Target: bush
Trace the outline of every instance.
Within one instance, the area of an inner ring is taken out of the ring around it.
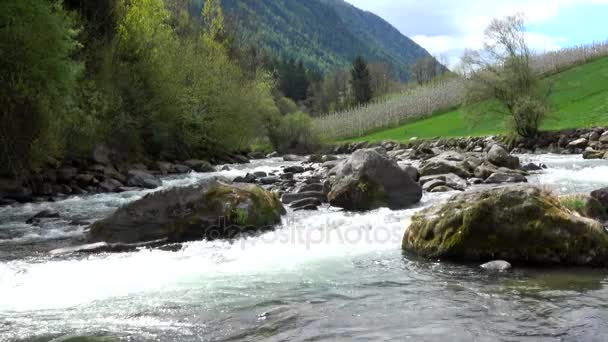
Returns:
[[[79,45],[75,38],[78,33],[73,18],[58,3],[44,0],[5,0],[0,3],[0,84],[0,114],[1,118],[0,143],[0,172],[18,174],[24,171],[40,167],[44,162],[61,156],[64,144],[64,127],[74,106],[74,90],[83,67],[72,59],[72,54],[78,49]]]
[[[313,127],[312,120],[309,115],[301,112],[296,112],[285,116],[279,121],[277,126],[269,130],[269,137],[274,148],[281,153],[287,153],[306,154],[313,153],[321,147],[321,142],[319,136]]]

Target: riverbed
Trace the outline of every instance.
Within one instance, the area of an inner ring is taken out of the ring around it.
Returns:
[[[505,273],[485,272],[476,264],[465,265],[416,259],[401,252],[401,239],[412,215],[424,207],[448,200],[452,194],[425,194],[420,204],[411,209],[396,211],[381,209],[365,213],[347,213],[329,206],[310,212],[289,211],[276,231],[237,241],[201,241],[186,243],[177,250],[145,249],[129,253],[83,255],[52,255],[50,251],[81,243],[88,223],[109,215],[120,206],[140,198],[152,190],[73,197],[59,202],[29,204],[0,208],[0,341],[353,341],[390,341],[394,340],[443,341],[448,335],[451,341],[603,341],[608,334],[608,271],[584,268],[552,269],[517,268]],[[608,185],[608,161],[587,161],[578,156],[544,155],[521,155],[522,160],[548,165],[546,171],[529,176],[529,181],[561,194],[584,193]],[[163,179],[163,188],[193,184],[206,177],[221,175],[233,178],[249,172],[279,170],[282,166],[298,164],[277,159],[265,159],[242,165],[231,165],[231,170],[208,174],[192,174]],[[26,219],[45,208],[59,211],[61,219],[44,222],[39,226],[25,224]]]

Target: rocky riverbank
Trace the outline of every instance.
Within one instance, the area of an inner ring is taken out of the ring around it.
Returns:
[[[72,195],[82,195],[100,193],[108,193],[123,192],[139,188],[155,189],[161,185],[160,176],[183,174],[191,172],[211,172],[216,171],[218,165],[248,163],[250,159],[261,159],[267,157],[260,153],[236,154],[226,153],[218,157],[201,159],[152,161],[144,159],[134,163],[116,161],[113,152],[100,145],[89,158],[81,158],[68,160],[59,167],[49,167],[26,179],[19,179],[0,177],[0,205],[9,205],[19,203],[51,201],[57,201]]]

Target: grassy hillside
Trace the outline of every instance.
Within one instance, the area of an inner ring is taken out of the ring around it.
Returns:
[[[282,57],[302,60],[307,67],[326,72],[349,66],[355,56],[361,55],[371,62],[383,62],[391,65],[397,75],[403,80],[407,79],[409,72],[409,66],[419,58],[430,56],[427,51],[405,36],[383,19],[369,12],[363,11],[342,0],[308,0],[304,1],[290,0],[259,0],[253,1],[231,0],[223,0],[222,4],[228,17],[235,18],[239,25],[241,33],[250,40]],[[198,0],[200,7],[204,1]]]
[[[608,125],[608,58],[602,58],[590,63],[580,65],[548,78],[545,82],[551,82],[553,91],[551,95],[552,111],[550,116],[542,126],[542,130],[553,130],[604,125]],[[505,131],[504,121],[505,117],[494,113],[489,113],[479,122],[474,122],[460,110],[456,110],[445,113],[390,129],[374,132],[368,135],[348,140],[349,141],[376,141],[387,140],[406,141],[413,137],[424,138],[470,136],[478,136],[502,133]]]

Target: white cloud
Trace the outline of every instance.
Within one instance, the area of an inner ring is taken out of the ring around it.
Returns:
[[[502,17],[516,13],[523,13],[531,30],[527,35],[528,42],[532,48],[537,51],[554,50],[564,46],[568,42],[564,37],[554,36],[534,32],[534,26],[550,21],[559,15],[561,11],[566,11],[570,8],[584,4],[608,4],[608,0],[461,0],[457,1],[447,0],[421,1],[415,0],[348,0],[356,6],[377,13],[434,55],[442,54],[448,56],[451,66],[455,64],[465,48],[479,49],[482,45],[484,30],[493,18]]]

